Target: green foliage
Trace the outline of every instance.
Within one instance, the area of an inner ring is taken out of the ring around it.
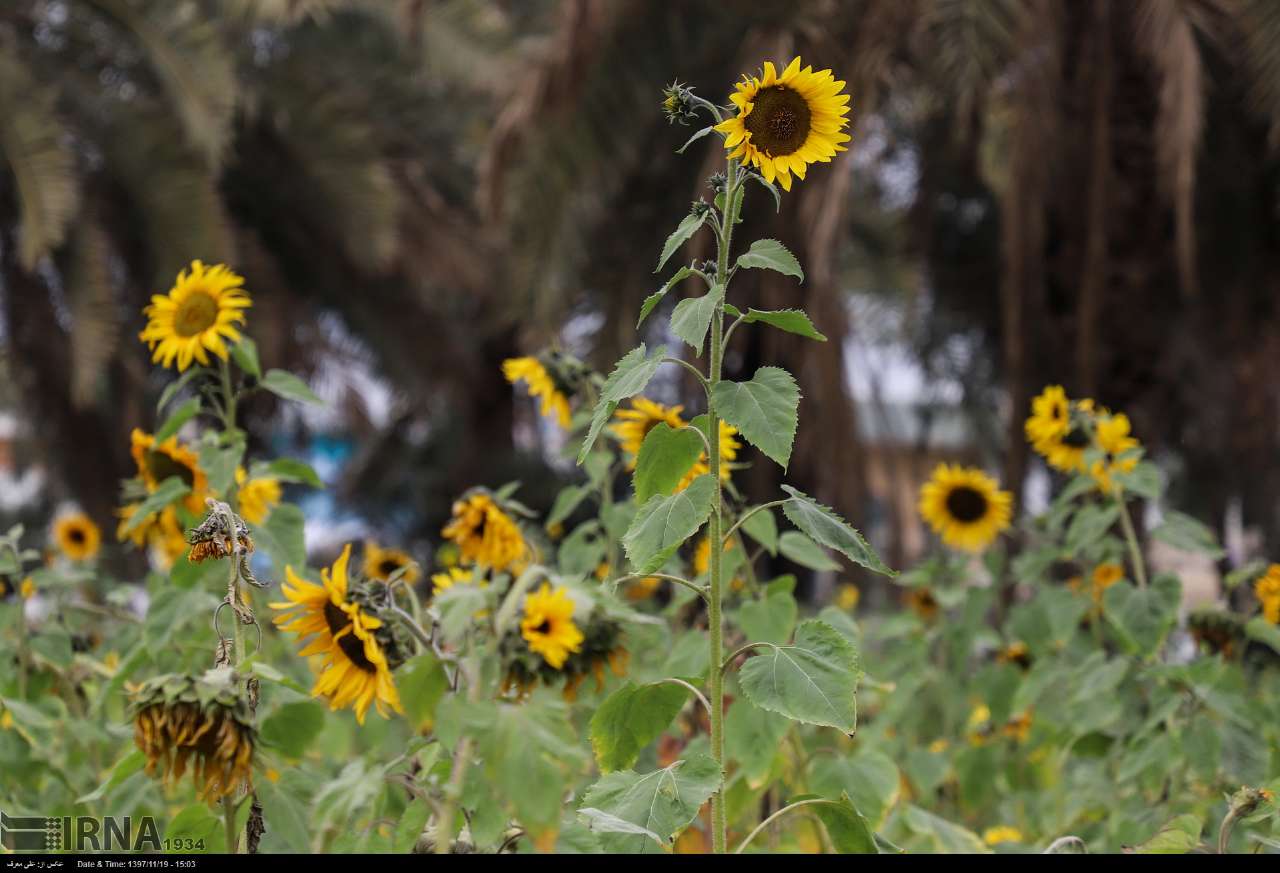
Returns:
[[[744,382],[721,381],[712,388],[712,401],[723,419],[736,427],[748,441],[785,469],[789,461],[798,421],[799,388],[789,373],[777,367],[760,367],[750,381]]]
[[[650,683],[642,685],[628,682],[615,691],[596,709],[590,724],[590,737],[600,769],[605,773],[632,767],[643,749],[666,730],[688,700],[689,691],[674,683]]]
[[[783,511],[787,518],[816,542],[838,551],[851,561],[870,570],[886,575],[894,575],[893,571],[886,566],[862,536],[833,511],[794,488],[785,485],[781,487],[792,497],[783,506]]]
[[[666,352],[665,346],[658,346],[651,356],[646,356],[646,346],[642,343],[619,361],[604,383],[599,400],[595,408],[588,433],[579,451],[577,460],[580,465],[586,460],[600,433],[620,402],[642,392],[661,365]]]
[[[635,573],[653,572],[663,565],[688,538],[692,536],[707,519],[716,488],[715,479],[709,475],[702,475],[693,480],[685,490],[671,495],[656,494],[640,507],[622,541]]]
[[[852,644],[828,624],[814,619],[800,623],[793,643],[788,646],[768,645],[762,654],[749,658],[739,671],[739,680],[745,694],[756,706],[810,724],[831,726],[850,733],[856,728],[855,692],[860,673],[857,653]]]
[[[629,770],[607,774],[588,789],[583,798],[580,813],[586,810],[599,810],[609,817],[592,817],[592,828],[599,832],[601,844],[605,851],[644,854],[656,853],[669,846],[675,834],[693,820],[702,804],[719,788],[722,777],[720,765],[709,756],[700,754],[689,756],[657,771],[641,775]]]
[[[670,495],[704,451],[704,442],[697,432],[690,430],[674,430],[664,422],[658,422],[645,437],[638,455],[633,480],[634,496],[637,504],[644,505],[653,495]]]
[[[794,276],[803,282],[803,271],[794,255],[776,240],[770,239],[756,240],[748,250],[738,258],[737,265],[742,268],[770,269],[786,275]]]

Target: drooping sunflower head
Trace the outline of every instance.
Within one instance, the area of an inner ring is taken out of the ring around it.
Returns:
[[[1000,490],[996,481],[978,469],[940,463],[929,480],[921,489],[919,507],[921,516],[949,547],[971,552],[983,551],[1010,524],[1012,513],[1012,498],[1009,492]]]
[[[482,489],[474,489],[466,494],[453,505],[453,518],[443,529],[442,535],[457,545],[461,563],[476,564],[500,572],[517,569],[527,561],[531,550],[514,518],[501,507],[491,494]]]
[[[848,126],[849,95],[841,93],[845,83],[836,79],[830,70],[814,72],[810,66],[801,67],[801,59],[797,56],[779,76],[772,62],[765,62],[761,76],[744,77],[730,97],[739,114],[716,125],[715,129],[725,135],[725,147],[730,150],[729,156],[757,168],[768,182],[778,181],[785,190],[790,190],[792,174],[803,180],[808,165],[817,162],[829,162],[852,137],[843,131]]]
[[[180,444],[175,436],[158,443],[152,435],[135,428],[131,435],[131,453],[147,492],[154,492],[162,482],[175,475],[190,489],[182,502],[191,513],[202,514],[209,487],[208,475],[200,464],[197,452]]]
[[[246,470],[241,467],[236,470],[235,478],[237,485],[237,507],[240,515],[251,524],[257,525],[262,523],[282,498],[282,487],[279,479],[266,475],[250,477]]]
[[[98,553],[101,543],[101,532],[97,525],[84,513],[76,512],[63,515],[53,523],[53,539],[59,551],[66,557],[73,561],[87,561],[93,559]]]
[[[1102,412],[1096,416],[1095,436],[1098,448],[1104,453],[1104,457],[1093,461],[1090,472],[1099,489],[1105,494],[1110,494],[1115,486],[1114,476],[1129,473],[1136,468],[1139,461],[1139,441],[1130,435],[1130,421],[1123,413],[1113,414]]]
[[[185,270],[179,273],[174,285],[167,295],[154,295],[144,312],[149,321],[139,336],[153,351],[153,360],[168,368],[176,363],[178,371],[185,371],[194,362],[208,366],[210,352],[226,361],[228,354],[227,342],[238,343],[242,336],[236,326],[245,322],[243,310],[251,306],[250,297],[243,288],[243,278],[221,263],[208,267],[197,259]]]
[[[143,684],[134,695],[131,705],[135,731],[135,743],[147,758],[146,771],[151,776],[175,783],[181,779],[190,765],[193,780],[200,798],[211,805],[249,784],[256,741],[253,717],[247,702],[238,692],[234,673],[226,667],[211,670],[200,676],[170,674],[154,677]]]
[[[234,554],[238,548],[243,555],[253,552],[255,547],[248,528],[243,519],[233,513],[228,520],[223,511],[211,506],[206,518],[188,533],[187,542],[191,547],[188,560],[193,563],[199,563],[207,559],[219,559]]]
[[[627,469],[634,469],[639,452],[644,439],[652,429],[660,423],[665,423],[674,430],[683,427],[686,423],[682,417],[683,405],[667,406],[641,396],[637,396],[630,401],[630,407],[626,409],[618,409],[614,414],[614,423],[609,430],[619,439],[623,452],[629,456]]]
[[[406,552],[398,549],[381,547],[376,541],[368,540],[364,546],[362,570],[366,578],[386,583],[398,572],[404,570],[400,577],[409,585],[415,584],[421,576],[421,571],[416,561]]]
[[[544,582],[539,590],[528,595],[524,605],[524,616],[521,622],[521,635],[526,642],[530,651],[540,655],[551,668],[559,670],[572,652],[580,651],[584,636],[572,619],[575,606],[566,589],[561,586],[553,590],[549,583]]]
[[[408,649],[398,632],[398,626],[385,623],[376,615],[376,590],[360,585],[349,584],[348,571],[351,549],[349,543],[331,568],[322,570],[322,584],[318,585],[301,578],[290,567],[286,567],[286,582],[282,587],[286,601],[269,604],[282,613],[273,620],[283,630],[311,640],[299,653],[302,657],[321,656],[319,675],[311,694],[328,698],[331,710],[352,707],[361,725],[369,708],[373,704],[384,718],[392,711],[403,712],[392,672],[403,660]]]
[[[530,356],[508,359],[502,365],[504,376],[513,385],[523,380],[530,396],[540,400],[540,411],[542,416],[555,419],[560,427],[567,429],[571,423],[570,399],[575,395],[588,376],[587,368],[574,358],[555,350],[546,350],[536,357]]]

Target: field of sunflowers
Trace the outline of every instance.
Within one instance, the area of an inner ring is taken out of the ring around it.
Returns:
[[[723,163],[655,259],[662,286],[635,306],[641,324],[671,295],[670,346],[639,345],[601,373],[559,349],[491,363],[563,438],[567,483],[544,514],[524,505],[519,482],[480,482],[457,496],[432,562],[389,544],[353,542],[319,563],[308,550],[304,510],[284,497],[321,487],[320,476],[300,459],[250,456],[239,416],[247,399],[264,391],[295,405],[321,402],[301,378],[263,365],[271,350],[254,342],[254,276],[195,259],[132,325],[169,380],[147,431],[131,435],[136,476],[122,483],[117,529],[104,531],[75,511],[0,538],[0,805],[8,816],[129,818],[155,823],[124,848],[177,853],[1188,853],[1275,853],[1280,846],[1280,563],[1248,565],[1230,573],[1225,604],[1186,610],[1179,576],[1152,570],[1143,542],[1154,540],[1213,557],[1222,554],[1213,532],[1166,503],[1165,483],[1124,413],[1048,385],[1020,415],[1029,444],[1056,474],[1047,512],[1032,517],[983,469],[944,462],[918,490],[918,513],[936,536],[926,560],[914,567],[888,567],[846,513],[786,484],[773,500],[748,504],[734,483],[745,464],[790,465],[805,383],[779,366],[760,366],[746,382],[722,378],[726,346],[749,331],[781,331],[823,343],[822,327],[801,310],[739,308],[731,281],[745,271],[769,270],[803,283],[804,268],[781,242],[737,234],[744,209],[772,210],[798,185],[823,186],[825,165],[845,147],[849,96],[835,74],[792,59],[745,77],[722,106],[677,83],[665,92],[666,115],[724,143]],[[856,572],[893,586],[900,609],[865,613],[857,584],[838,585],[829,603],[797,598],[797,576],[762,576],[761,557],[781,555],[812,572]],[[657,402],[645,391],[663,368],[678,368],[696,389],[689,408]],[[145,552],[152,568],[145,578],[113,578],[100,560],[112,548]],[[714,246],[715,260],[681,260],[684,244],[698,237]],[[1139,501],[1163,507],[1158,519],[1135,511]]]

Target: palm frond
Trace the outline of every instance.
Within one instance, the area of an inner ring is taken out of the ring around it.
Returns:
[[[15,54],[0,52],[0,163],[7,164],[12,173],[17,192],[20,215],[19,261],[27,271],[63,241],[69,223],[76,213],[79,190],[74,156],[68,144],[69,134],[58,119],[55,90],[40,85]]]
[[[1025,8],[1015,0],[935,0],[925,8],[925,27],[935,72],[947,85],[948,93],[956,96],[955,118],[967,119],[976,103],[1006,66],[1014,53],[1020,16],[1025,14]]]
[[[1245,37],[1246,62],[1251,74],[1251,88],[1256,107],[1271,123],[1273,142],[1280,143],[1280,4],[1269,0],[1242,0],[1240,18],[1242,31]]]
[[[165,0],[87,0],[96,8],[132,34],[142,48],[146,58],[167,91],[173,107],[182,122],[190,144],[203,152],[212,165],[219,161],[230,138],[237,86],[234,56],[217,24],[204,15],[197,4],[169,2]]]

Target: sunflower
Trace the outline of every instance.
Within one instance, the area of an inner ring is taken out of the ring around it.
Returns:
[[[1010,842],[1021,843],[1024,838],[1022,832],[1015,827],[1002,825],[988,828],[983,833],[983,842],[987,845],[993,847],[1000,844]]]
[[[477,491],[455,502],[453,506],[453,517],[441,534],[458,545],[461,562],[479,564],[501,572],[517,566],[528,556],[529,548],[517,524],[486,492]]]
[[[628,455],[627,469],[634,470],[642,444],[650,431],[661,422],[675,430],[688,424],[682,416],[683,405],[667,406],[643,397],[634,397],[629,409],[620,409],[614,413],[615,424],[609,429],[620,440],[622,451]],[[741,444],[736,438],[738,430],[722,420],[719,424],[719,448],[721,459],[721,479],[728,479],[731,471],[728,463],[736,459]],[[710,472],[709,460],[704,450],[677,486],[676,491],[682,491],[697,477]]]
[[[331,569],[322,570],[323,585],[317,585],[298,577],[290,566],[286,567],[286,582],[282,588],[287,601],[269,604],[283,613],[273,621],[284,630],[296,634],[300,638],[311,637],[311,642],[299,652],[300,656],[323,655],[324,661],[311,695],[327,697],[331,710],[352,706],[361,725],[371,704],[386,718],[390,710],[403,712],[392,674],[392,659],[399,659],[399,645],[381,620],[370,613],[366,596],[348,588],[348,567],[351,550],[349,543]]]
[[[1091,595],[1095,603],[1100,605],[1106,589],[1124,579],[1124,569],[1119,563],[1111,562],[1106,562],[1096,566],[1091,573]]]
[[[938,614],[940,605],[930,589],[926,587],[916,587],[909,590],[905,598],[907,607],[920,618],[927,622],[931,622]]]
[[[85,514],[77,512],[65,515],[55,521],[53,529],[53,538],[59,549],[65,556],[73,561],[85,561],[93,559],[99,551],[101,542],[101,532],[97,525]]]
[[[261,524],[276,505],[280,503],[282,496],[282,489],[279,479],[269,476],[259,476],[250,478],[244,468],[238,466],[235,476],[237,487],[237,505],[239,513],[243,519],[251,524]]]
[[[544,582],[541,588],[527,597],[525,604],[525,616],[521,623],[521,634],[531,651],[541,655],[547,664],[554,669],[560,669],[571,653],[580,650],[584,637],[573,621],[574,604],[563,586],[552,591],[549,583]]]
[[[1070,403],[1063,388],[1057,384],[1045,387],[1041,394],[1032,400],[1032,414],[1026,421],[1024,427],[1028,441],[1034,446],[1038,447],[1061,439],[1067,435],[1071,428],[1070,415]]]
[[[1090,472],[1099,488],[1105,494],[1110,494],[1114,487],[1113,476],[1132,472],[1138,464],[1138,458],[1133,450],[1139,448],[1140,442],[1130,435],[1130,422],[1125,414],[1103,414],[1097,418],[1095,431],[1098,447],[1106,453],[1106,458],[1093,461]]]
[[[23,600],[29,600],[35,596],[37,589],[34,580],[30,577],[26,577],[22,581],[19,587],[19,591],[20,595]]]
[[[1013,664],[1025,670],[1031,666],[1032,660],[1029,648],[1025,642],[1019,640],[1011,643],[999,651],[997,655],[997,661],[1001,663],[1008,663]]]
[[[193,361],[208,366],[208,351],[226,361],[228,354],[227,341],[237,343],[242,336],[234,325],[246,322],[242,310],[251,306],[251,299],[242,287],[243,278],[221,263],[208,268],[197,259],[190,264],[190,271],[181,271],[168,295],[153,295],[151,304],[142,311],[150,320],[139,336],[153,351],[153,361],[170,368],[176,360],[178,371],[186,371]]]
[[[1264,575],[1255,582],[1254,592],[1261,605],[1264,620],[1272,624],[1280,624],[1280,564],[1271,564]]]
[[[229,669],[214,669],[199,677],[171,674],[154,677],[142,685],[132,700],[135,743],[146,758],[146,773],[176,783],[185,773],[189,762],[193,762],[192,777],[200,798],[212,805],[249,784],[256,741],[253,716],[246,701],[236,690],[234,676]]]
[[[538,358],[527,356],[505,360],[502,365],[503,375],[513,385],[520,381],[525,381],[530,396],[541,399],[541,415],[545,417],[554,417],[562,428],[567,429],[572,421],[566,389],[558,383],[552,372],[548,370]]]
[[[375,541],[365,541],[362,568],[365,577],[386,583],[398,570],[405,569],[401,577],[406,584],[413,585],[422,575],[417,563],[407,552],[397,549],[380,547]]]
[[[1093,402],[1087,399],[1075,402],[1069,400],[1060,385],[1047,386],[1042,393],[1032,401],[1032,414],[1026,421],[1024,427],[1027,438],[1036,452],[1042,455],[1051,467],[1066,473],[1085,472],[1084,454],[1091,444],[1089,420],[1095,411]]]
[[[190,490],[182,502],[189,511],[195,514],[204,514],[204,502],[209,486],[208,476],[200,465],[196,452],[178,443],[175,435],[158,444],[153,436],[135,428],[131,435],[131,453],[148,492],[154,492],[161,483],[172,476],[177,476]]]
[[[431,578],[432,584],[432,597],[437,596],[456,585],[470,585],[475,583],[473,571],[454,567],[444,572],[433,574]],[[488,580],[483,580],[479,583],[481,588],[488,588]]]
[[[738,115],[716,125],[715,129],[725,135],[725,147],[730,150],[729,159],[741,158],[743,163],[758,168],[769,183],[777,179],[785,190],[790,191],[792,174],[803,180],[808,164],[830,161],[852,137],[842,131],[848,125],[849,95],[840,93],[845,83],[836,79],[829,69],[816,72],[809,66],[801,68],[801,59],[797,56],[779,76],[773,62],[765,62],[761,76],[743,78],[730,98],[738,110]]]
[[[1010,526],[1012,497],[1008,492],[1000,490],[996,481],[978,469],[940,463],[929,481],[921,488],[918,512],[932,528],[950,547],[977,553],[988,547],[998,534]]]

